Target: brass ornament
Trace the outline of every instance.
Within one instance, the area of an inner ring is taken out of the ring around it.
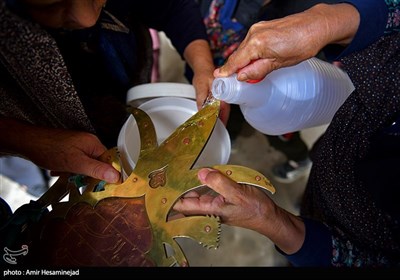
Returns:
[[[126,180],[117,184],[108,184],[102,181],[79,175],[60,177],[56,183],[37,201],[43,208],[51,206],[51,210],[44,216],[32,232],[31,252],[29,262],[60,266],[189,266],[188,260],[175,238],[181,237],[190,238],[208,248],[218,248],[221,228],[219,218],[215,216],[200,216],[176,217],[172,208],[176,201],[186,193],[203,187],[197,177],[198,168],[192,168],[209,138],[218,118],[220,102],[215,100],[208,103],[198,112],[180,126],[162,143],[158,145],[154,126],[149,116],[140,109],[132,108],[131,112],[137,123],[141,140],[140,154],[134,169]],[[274,193],[275,189],[264,175],[254,170],[245,167],[233,165],[217,165],[211,167],[219,170],[237,182],[252,185]],[[102,161],[111,163],[117,170],[121,171],[118,151],[115,147],[101,156]],[[69,199],[63,200],[67,195]]]

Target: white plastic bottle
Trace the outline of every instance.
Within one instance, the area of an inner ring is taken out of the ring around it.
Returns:
[[[353,90],[354,86],[346,73],[338,67],[332,64],[316,58],[312,58],[290,67],[281,68],[270,73],[262,81],[255,83],[241,82],[236,79],[236,74],[225,78],[215,78],[212,87],[212,93],[214,97],[228,103],[239,104],[243,114],[248,123],[261,132],[270,135],[279,135],[329,123],[336,112]]]

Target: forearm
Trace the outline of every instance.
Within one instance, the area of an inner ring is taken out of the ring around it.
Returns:
[[[313,36],[319,39],[321,48],[329,44],[334,44],[347,45],[352,41],[358,29],[360,22],[360,15],[357,9],[353,5],[345,3],[331,5],[327,4],[319,4],[314,6],[305,12],[309,16],[315,19],[314,22],[316,26],[311,26],[316,32]],[[318,37],[314,35],[318,33]]]
[[[13,119],[0,118],[0,129],[2,132],[2,137],[0,137],[0,147],[2,153],[20,156],[30,160],[42,167],[51,170],[57,170],[58,165],[65,165],[70,159],[78,158],[77,154],[85,150],[85,153],[97,157],[101,155],[106,149],[100,142],[96,136],[87,132],[55,128],[33,125],[26,122]],[[74,161],[73,165],[78,164]]]
[[[43,167],[51,169],[47,162],[52,162],[52,156],[56,152],[58,153],[57,157],[62,157],[63,154],[67,154],[62,144],[64,141],[68,141],[68,137],[74,132],[69,132],[63,129],[50,128],[38,126],[22,121],[4,118],[0,120],[0,128],[3,137],[1,137],[0,142],[1,152],[26,158]],[[56,149],[55,150],[55,145],[60,148]]]
[[[15,119],[0,118],[0,129],[2,136],[0,139],[0,153],[13,155],[25,157],[26,150],[32,142],[30,141],[33,136],[32,129],[33,127],[27,123],[21,121],[13,120]]]
[[[210,91],[212,82],[214,78],[213,76],[214,66],[210,48],[208,42],[205,40],[200,39],[192,42],[187,46],[184,52],[184,57],[186,61],[193,71],[194,75],[193,78],[192,83],[196,90],[196,99],[198,108],[202,108],[201,107],[204,101],[207,97]]]
[[[332,233],[325,225],[317,221],[297,216],[292,214],[275,204],[273,208],[266,208],[262,207],[261,214],[258,219],[252,225],[259,225],[252,228],[252,229],[268,237],[275,245],[278,251],[282,254],[295,266],[331,266],[332,262]]]
[[[266,220],[258,222],[259,228],[254,229],[262,234],[266,236],[278,247],[286,254],[291,254],[295,253],[300,250],[304,242],[305,236],[305,227],[304,223],[301,218],[296,216],[277,206],[276,207],[272,214],[271,211],[266,212],[264,216]]]
[[[398,29],[399,25],[393,20],[396,16],[395,11],[398,11],[400,4],[393,1],[373,0],[348,0],[343,2],[353,5],[358,11],[360,16],[360,23],[357,32],[349,45],[347,45],[345,49],[341,48],[332,48],[332,46],[324,50],[326,56],[332,60],[336,60],[351,53],[361,50],[365,48],[386,34],[390,34],[394,29]]]
[[[193,71],[195,75],[199,73],[213,73],[215,67],[214,67],[212,55],[209,46],[208,41],[200,39],[192,42],[186,47],[184,53],[184,57],[186,61],[189,65]]]
[[[335,44],[346,45],[352,40],[357,31],[359,23],[359,15],[357,10],[353,5],[344,3],[331,5],[325,4],[318,4],[303,12],[290,15],[286,17],[274,20],[258,22],[251,27],[245,38],[236,51],[230,56],[225,64],[214,72],[215,77],[221,77],[228,76],[236,72],[239,80],[244,81],[250,79],[261,79],[272,71],[280,68],[294,65],[299,63],[314,56],[328,44]]]

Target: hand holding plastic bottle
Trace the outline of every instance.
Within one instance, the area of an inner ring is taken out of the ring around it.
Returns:
[[[360,20],[360,16],[356,8],[349,4],[342,3],[337,5],[318,4],[304,12],[288,16],[284,18],[270,21],[263,21],[255,24],[250,28],[246,37],[235,52],[230,56],[225,64],[214,71],[214,77],[226,77],[238,72],[238,80],[244,81],[249,80],[258,80],[263,78],[269,73],[276,69],[296,64],[314,56],[327,44],[338,44],[345,45],[351,42],[358,28]],[[337,13],[338,9],[342,12]]]
[[[324,46],[331,43],[342,44],[350,42],[357,30],[359,23],[359,13],[352,5],[344,4],[331,5],[319,4],[302,13],[295,14],[281,19],[257,23],[250,28],[249,32],[237,51],[230,56],[225,65],[215,71],[212,92],[214,97],[227,103],[240,105],[241,110],[247,122],[256,129],[267,135],[279,135],[329,123],[337,111],[354,90],[354,86],[345,72],[330,63],[318,59],[314,57]],[[336,8],[340,9],[341,13],[334,12]],[[254,84],[254,80],[260,81]]]
[[[350,4],[339,4],[333,5],[319,4],[303,13],[295,14],[282,19],[257,23],[251,27],[245,39],[241,44],[236,52],[231,55],[224,66],[215,70],[213,75],[217,78],[227,77],[237,73],[239,81],[256,80],[262,80],[267,81],[270,76],[276,84],[286,84],[286,78],[303,81],[302,77],[298,77],[299,73],[308,74],[308,70],[293,68],[295,76],[289,75],[286,70],[284,75],[280,75],[277,71],[264,79],[267,74],[277,69],[298,64],[313,57],[326,45],[331,43],[346,44],[350,42],[357,30],[359,23],[359,12]],[[300,249],[305,239],[305,225],[301,219],[279,207],[266,195],[256,188],[244,185],[240,185],[216,171],[209,169],[202,169],[198,174],[200,181],[217,192],[218,196],[203,195],[193,192],[189,193],[174,205],[174,209],[186,215],[201,214],[212,214],[220,216],[223,223],[253,230],[266,236],[285,253],[292,254]],[[246,102],[252,105],[252,96],[266,88],[261,82],[256,84],[240,83],[246,93]],[[266,116],[271,114],[272,110],[263,110],[264,106],[259,110],[255,110],[262,119],[262,124],[275,124],[285,114],[279,112],[273,116],[273,121],[266,121]],[[256,104],[272,104],[270,107],[283,108],[274,102],[262,102],[257,99]],[[229,86],[226,82],[221,87],[221,91],[226,92]],[[293,114],[294,108],[288,116],[301,120],[297,115]],[[272,95],[269,90],[269,94],[257,95],[266,98]],[[283,79],[282,83],[277,82],[276,75]],[[257,122],[250,119],[246,119],[253,124]],[[214,96],[219,92],[213,90]],[[325,94],[330,97],[336,94]],[[251,115],[244,111],[245,116]],[[241,97],[235,93],[234,97]],[[296,110],[300,113],[305,110]]]

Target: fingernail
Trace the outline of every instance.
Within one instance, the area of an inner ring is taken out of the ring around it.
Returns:
[[[246,73],[241,73],[240,75],[239,73],[238,80],[243,81],[249,80],[248,79],[248,77]]]
[[[107,170],[104,174],[104,180],[107,182],[112,183],[116,183],[119,179],[119,175],[117,171],[113,170]]]
[[[221,68],[217,68],[216,70],[215,68],[213,75],[215,76],[219,76],[221,73]]]
[[[200,180],[201,181],[205,181],[206,176],[213,170],[209,168],[204,168],[202,169],[198,172],[198,177]]]

